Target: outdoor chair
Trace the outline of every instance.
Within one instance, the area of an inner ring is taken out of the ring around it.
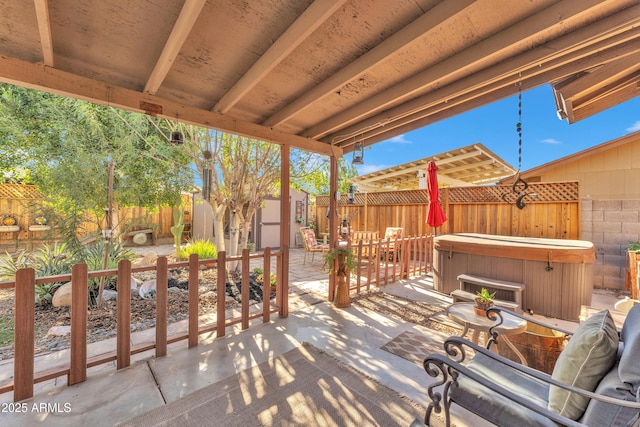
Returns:
[[[396,260],[400,259],[399,258],[399,250],[396,250],[395,245],[395,241],[403,237],[403,227],[386,227],[385,234],[383,240],[385,243],[385,247],[382,251],[382,259],[391,261],[394,260],[394,255]],[[386,245],[387,240],[389,245]]]
[[[498,426],[640,426],[640,305],[635,305],[628,313],[621,330],[617,330],[610,312],[606,309],[590,317],[579,326],[575,333],[564,331],[570,338],[566,346],[559,355],[551,375],[512,361],[460,337],[452,337],[445,341],[444,348],[447,355],[431,355],[424,359],[424,368],[428,374],[436,379],[427,389],[431,400],[423,423],[417,420],[412,423],[412,427],[428,425],[433,414],[443,414],[446,426],[451,424],[451,404],[455,404]],[[488,316],[495,312],[499,318],[496,326],[490,329],[491,339],[487,348],[501,339],[494,330],[502,321],[504,312],[522,318],[521,314],[495,307],[486,311]],[[556,330],[560,329],[526,317],[528,323],[534,323]],[[470,360],[464,360],[469,353],[473,354]]]
[[[329,243],[319,243],[317,238],[313,229],[308,227],[302,227],[300,231],[304,245],[305,250],[304,254],[303,263],[304,265],[306,262],[307,253],[312,253],[312,258],[311,262],[313,262],[316,251],[317,252],[325,253],[329,251],[330,247]]]

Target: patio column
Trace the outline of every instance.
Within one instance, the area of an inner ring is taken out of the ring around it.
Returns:
[[[291,206],[290,193],[290,145],[286,144],[281,144],[281,183],[280,242],[280,250],[282,254],[280,258],[281,264],[279,270],[281,277],[282,284],[278,302],[280,310],[279,313],[280,317],[288,317],[288,289],[289,253],[290,231],[291,224],[290,217]]]
[[[337,217],[338,219],[337,210],[337,195],[338,187],[337,183],[338,177],[338,159],[334,154],[330,158],[330,186],[329,209],[329,235],[330,247],[333,248],[337,246]],[[333,302],[335,293],[336,281],[336,274],[330,274],[329,279],[328,300]]]

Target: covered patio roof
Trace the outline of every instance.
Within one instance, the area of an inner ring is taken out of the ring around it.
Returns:
[[[359,140],[366,146],[517,93],[520,81],[524,90],[552,82],[564,106],[561,113],[574,121],[638,95],[640,40],[640,6],[637,0],[509,0],[332,0],[233,1],[225,0],[102,1],[74,0],[0,0],[0,81],[12,83],[226,131],[339,157]]]
[[[358,185],[359,190],[365,192],[397,190],[412,190],[419,189],[419,182],[420,174],[425,174],[429,161],[435,161],[438,167],[438,173],[439,187],[480,185],[494,183],[504,178],[515,174],[516,170],[506,162],[482,145],[478,143],[389,168],[353,178],[350,181]]]

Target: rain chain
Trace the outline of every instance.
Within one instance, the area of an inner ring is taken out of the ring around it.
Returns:
[[[515,179],[511,187],[512,192],[506,192],[502,194],[502,200],[512,205],[512,201],[515,196],[515,204],[518,209],[524,209],[525,207],[524,198],[530,196],[535,199],[539,196],[536,193],[526,192],[529,186],[527,182],[520,177],[520,172],[522,160],[522,84],[520,79],[518,85],[518,121],[516,125],[516,129],[518,134],[518,170],[515,176]]]

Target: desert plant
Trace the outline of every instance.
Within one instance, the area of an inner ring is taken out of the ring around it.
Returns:
[[[69,273],[75,260],[73,257],[67,255],[67,247],[65,243],[52,245],[45,245],[31,254],[21,253],[14,259],[8,254],[0,263],[0,278],[5,279],[10,279],[14,278],[17,271],[22,268],[34,268],[37,277],[55,276]],[[63,282],[54,282],[52,283],[44,283],[35,285],[35,290],[36,296],[34,301],[38,304],[46,304],[51,302],[53,294],[57,288],[61,286]]]
[[[89,271],[103,270],[104,261],[107,242],[104,240],[98,240],[95,245],[86,246],[80,255],[81,261],[87,264]],[[126,248],[122,244],[110,242],[109,247],[106,269],[116,269],[120,261],[125,259],[130,260],[135,257],[135,253]],[[100,278],[90,278],[88,286],[89,292],[89,304],[94,306],[97,300]],[[116,280],[116,276],[105,276],[105,286],[115,286]]]
[[[31,258],[28,256],[26,252],[19,252],[15,259],[14,259],[10,253],[6,252],[6,257],[0,257],[0,280],[10,280],[14,278],[17,271],[22,268],[26,268],[31,266],[32,262]]]
[[[208,240],[201,239],[197,239],[189,242],[184,246],[180,250],[177,254],[177,258],[183,260],[188,259],[191,254],[197,254],[200,259],[213,259],[217,258],[217,249],[216,245],[212,242]]]
[[[483,287],[481,290],[476,293],[476,300],[480,300],[484,303],[492,303],[495,296],[496,292],[490,293],[487,289]]]
[[[182,236],[184,229],[184,222],[183,224],[184,216],[184,211],[180,208],[175,208],[173,212],[174,221],[174,225],[169,228],[174,238],[174,243],[176,250],[176,254],[180,254],[181,246]]]

